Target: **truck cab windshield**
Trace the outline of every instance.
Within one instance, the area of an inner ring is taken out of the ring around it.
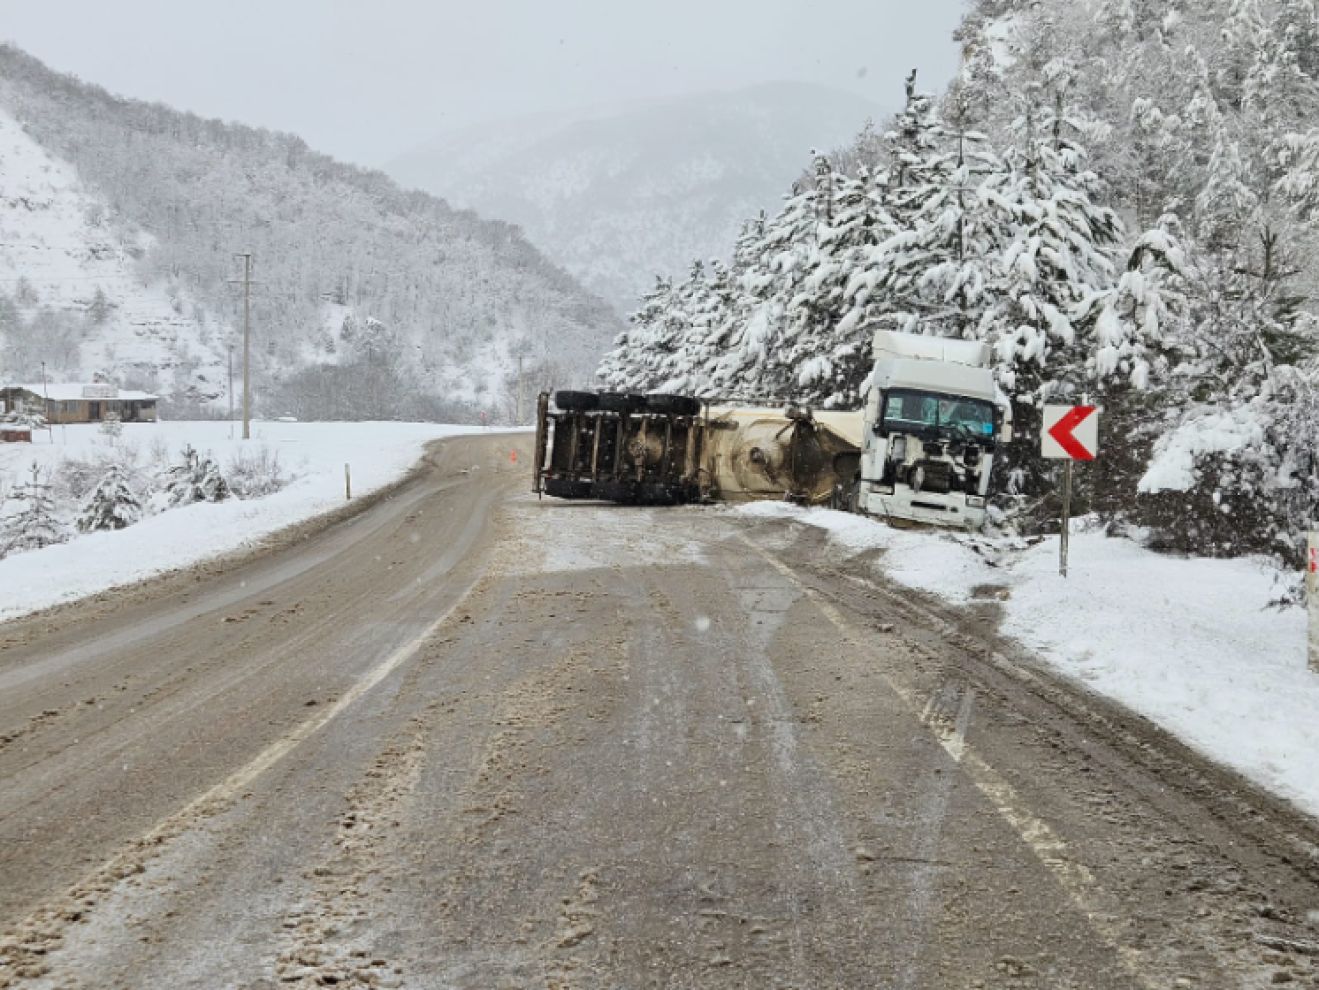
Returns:
[[[917,434],[943,433],[986,442],[993,442],[995,427],[994,407],[991,403],[981,400],[908,390],[891,390],[885,393],[881,433],[902,432]]]

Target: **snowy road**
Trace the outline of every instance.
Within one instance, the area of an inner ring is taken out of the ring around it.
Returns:
[[[381,986],[434,987],[973,987],[1136,988],[1319,985],[1319,830],[1120,711],[1058,683],[996,638],[993,603],[955,613],[873,580],[859,562],[840,567],[818,530],[702,509],[646,510],[534,500],[508,449],[525,438],[462,437],[440,443],[431,470],[363,514],[246,564],[176,576],[113,601],[91,602],[0,627],[0,986],[168,987]]]

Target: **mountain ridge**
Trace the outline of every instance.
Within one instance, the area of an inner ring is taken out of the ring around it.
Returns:
[[[860,131],[868,118],[883,118],[883,107],[858,95],[807,83],[776,81],[739,89],[635,101],[616,109],[596,109],[566,123],[556,114],[539,127],[529,121],[520,135],[509,139],[506,122],[452,130],[385,166],[396,179],[518,223],[533,241],[592,289],[626,312],[656,273],[685,269],[691,258],[722,254],[744,220],[776,207],[794,178],[808,165],[811,149],[839,146]]]
[[[18,242],[53,254],[40,226],[56,212],[64,218],[66,284],[91,276],[74,269],[94,253],[119,253],[119,275],[140,284],[90,316],[93,299],[29,281],[23,294],[7,290],[22,259],[0,257],[0,375],[27,378],[42,359],[58,373],[106,377],[157,389],[181,405],[214,402],[225,391],[216,369],[236,337],[240,311],[233,254],[253,251],[260,281],[253,293],[256,392],[269,408],[308,405],[315,397],[318,370],[361,364],[384,376],[374,398],[398,399],[415,392],[434,400],[410,414],[509,409],[519,356],[533,381],[583,378],[617,327],[617,317],[565,272],[550,263],[511,224],[483,219],[419,191],[404,191],[383,173],[341,163],[312,150],[297,136],[199,117],[159,104],[125,99],[49,68],[18,48],[0,45],[0,107],[13,125],[5,131],[11,157],[48,158],[28,173],[51,178],[25,190],[0,183],[0,222],[7,248]],[[153,343],[118,318],[126,298],[162,294],[179,326]],[[121,361],[95,344],[118,333],[144,345],[135,361]],[[59,354],[44,344],[53,326],[76,342]],[[361,408],[368,398],[360,396],[336,411],[344,416],[391,411]],[[95,238],[71,219],[78,211],[94,220]]]

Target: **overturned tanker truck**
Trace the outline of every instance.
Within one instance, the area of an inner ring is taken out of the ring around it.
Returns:
[[[868,381],[864,409],[852,412],[821,411],[790,403],[778,408],[724,404],[683,395],[566,391],[539,395],[534,458],[534,491],[555,497],[660,505],[707,501],[778,499],[839,508],[893,520],[976,529],[983,525],[997,447],[1011,438],[1010,409],[988,369],[988,347],[978,343],[880,331],[874,339],[875,367]]]

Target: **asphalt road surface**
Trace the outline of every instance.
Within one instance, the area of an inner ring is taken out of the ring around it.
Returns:
[[[996,588],[971,611],[951,611],[876,579],[866,560],[839,565],[814,531],[785,522],[748,522],[721,508],[641,509],[537,499],[526,494],[525,439],[494,436],[443,441],[413,479],[356,516],[306,531],[261,555],[202,568],[0,628],[0,987],[802,988],[1122,988],[1319,986],[1319,827],[1188,752],[1141,721],[1053,678],[995,634]]]

